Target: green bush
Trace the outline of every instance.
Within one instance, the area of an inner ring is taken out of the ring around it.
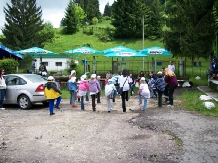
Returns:
[[[17,62],[15,59],[3,59],[5,60],[0,60],[0,67],[4,69],[6,75],[7,74],[11,74],[16,73],[16,67],[19,66],[18,60]]]
[[[98,20],[95,16],[93,19],[92,17],[92,24],[94,25],[98,24]]]

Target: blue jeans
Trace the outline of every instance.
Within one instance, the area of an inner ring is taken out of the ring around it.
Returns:
[[[54,104],[55,100],[56,99],[49,99],[49,107],[50,113],[53,113],[54,108]],[[62,98],[62,96],[59,96],[56,100],[56,104],[55,105],[58,106],[59,106]]]
[[[142,110],[146,110],[147,104],[147,98],[144,97],[144,104]],[[138,94],[138,99],[141,104],[142,102],[142,98],[141,94]]]
[[[3,108],[3,101],[5,96],[6,90],[7,89],[0,89],[0,108]]]
[[[70,90],[70,102],[71,106],[73,104],[75,104],[76,96],[77,92],[73,90]]]
[[[86,94],[86,102],[88,102],[89,101],[88,92]]]
[[[81,96],[80,100],[81,102],[81,110],[85,110],[84,105],[84,96]]]
[[[130,96],[132,96],[132,92],[134,92],[134,88],[135,84],[130,84]]]

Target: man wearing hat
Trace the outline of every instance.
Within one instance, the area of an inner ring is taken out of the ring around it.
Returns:
[[[49,105],[50,115],[54,115],[55,113],[53,112],[54,108],[54,103],[55,99],[57,99],[56,103],[55,108],[60,109],[60,107],[59,106],[62,98],[61,96],[62,92],[58,89],[53,76],[49,76],[48,78],[48,82],[44,85],[44,95],[49,102]]]

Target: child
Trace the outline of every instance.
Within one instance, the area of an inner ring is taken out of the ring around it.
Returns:
[[[150,71],[149,76],[150,76],[149,79],[148,83],[149,89],[151,93],[151,97],[155,99],[157,98],[156,89],[156,87],[151,87],[154,82],[156,79],[156,77],[153,71]]]
[[[150,98],[150,92],[148,88],[148,84],[146,82],[144,77],[141,77],[140,81],[140,85],[138,93],[139,105],[143,104],[142,103],[142,95],[144,98],[144,104],[142,110],[145,111],[147,106],[147,99]]]
[[[77,107],[75,103],[77,91],[76,93],[77,86],[76,81],[76,72],[77,71],[73,70],[72,69],[71,74],[68,81],[68,88],[70,92],[70,106],[71,104],[73,108],[76,108]]]
[[[92,107],[93,111],[96,111],[96,106],[95,102],[96,94],[101,91],[100,85],[98,81],[96,79],[96,74],[92,74],[91,76],[91,80],[89,82],[89,87],[90,93],[92,100]]]
[[[62,94],[60,90],[58,89],[54,79],[54,77],[50,76],[48,77],[48,81],[44,86],[44,96],[47,97],[45,98],[49,100],[49,105],[50,115],[54,115],[55,113],[53,112],[54,108],[54,103],[55,99],[57,99],[56,103],[55,108],[60,109],[59,104],[60,106],[61,98],[61,94]]]
[[[116,93],[117,95],[117,91],[115,85],[113,83],[112,79],[109,79],[108,82],[105,87],[105,94],[107,102],[107,109],[109,114],[111,110],[110,99],[112,98],[114,102],[115,98]]]
[[[81,79],[78,90],[78,97],[80,97],[81,101],[81,110],[85,111],[83,110],[85,110],[84,105],[84,95],[85,97],[88,89],[89,92],[89,84],[87,80],[86,82],[86,75],[82,75],[80,79]]]
[[[157,74],[157,78],[154,82],[151,87],[157,86],[156,87],[158,94],[158,107],[161,108],[162,106],[162,96],[164,92],[165,88],[165,83],[164,79],[162,75],[162,73],[160,70]]]

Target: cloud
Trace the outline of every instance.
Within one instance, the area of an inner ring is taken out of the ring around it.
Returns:
[[[51,0],[53,1],[47,0],[37,0],[36,2],[37,6],[41,6],[43,14],[42,17],[42,19],[46,22],[48,21],[52,23],[52,24],[55,28],[59,28],[61,19],[64,17],[65,13],[65,9],[66,9],[69,2],[69,0]],[[9,0],[0,0],[0,28],[2,28],[4,26],[5,20],[5,15],[3,11],[3,8],[6,7],[6,3],[10,4]],[[111,6],[114,1],[115,0],[99,0],[99,4],[100,4],[99,8],[101,13],[105,12],[104,11],[105,6],[109,1],[109,3]],[[0,35],[2,32],[0,29]]]

